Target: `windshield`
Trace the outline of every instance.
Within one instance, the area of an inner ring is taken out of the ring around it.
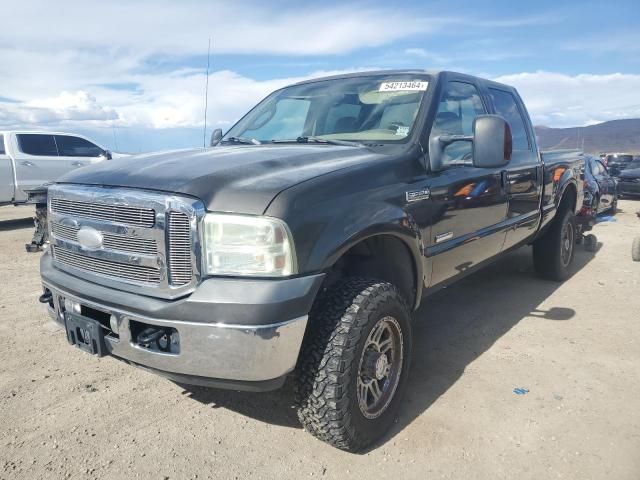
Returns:
[[[334,79],[287,87],[272,94],[264,100],[227,132],[222,142],[238,141],[255,143],[297,141],[349,141],[361,143],[391,143],[400,142],[410,135],[423,97],[428,87],[429,76],[425,75],[394,74]]]

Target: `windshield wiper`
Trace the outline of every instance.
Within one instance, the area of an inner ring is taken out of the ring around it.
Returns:
[[[342,140],[321,138],[322,137],[308,136],[301,136],[294,140],[292,139],[277,139],[271,140],[271,143],[316,143],[336,145],[351,146],[363,146],[363,144],[358,142]]]
[[[236,137],[227,137],[222,140],[221,143],[224,142],[238,143],[243,144],[260,145],[263,143],[258,140],[254,138]]]

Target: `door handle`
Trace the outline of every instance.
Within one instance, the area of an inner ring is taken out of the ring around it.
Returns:
[[[29,167],[33,167],[36,165],[32,162],[28,161],[23,161],[22,160],[21,165]]]
[[[84,163],[78,161],[74,161],[72,164],[72,166],[80,167],[85,165],[84,164]]]

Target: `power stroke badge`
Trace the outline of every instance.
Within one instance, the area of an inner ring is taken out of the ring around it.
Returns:
[[[430,199],[430,188],[423,188],[423,189],[411,191],[406,191],[406,201],[410,203],[421,200]]]

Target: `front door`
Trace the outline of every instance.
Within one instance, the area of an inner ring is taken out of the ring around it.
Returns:
[[[59,158],[66,167],[68,172],[76,168],[93,164],[105,160],[105,154],[102,148],[87,140],[81,137],[70,135],[55,135],[55,141],[58,150]]]
[[[450,279],[475,266],[480,262],[496,255],[501,251],[505,238],[504,225],[507,208],[507,198],[503,188],[501,168],[477,168],[472,165],[472,147],[470,142],[458,141],[445,146],[438,172],[432,173],[430,184],[432,208],[438,213],[433,218],[426,250],[427,256],[432,258],[431,286]],[[488,111],[476,85],[466,81],[448,81],[443,90],[431,134],[432,140],[441,135],[472,135],[473,120]]]

